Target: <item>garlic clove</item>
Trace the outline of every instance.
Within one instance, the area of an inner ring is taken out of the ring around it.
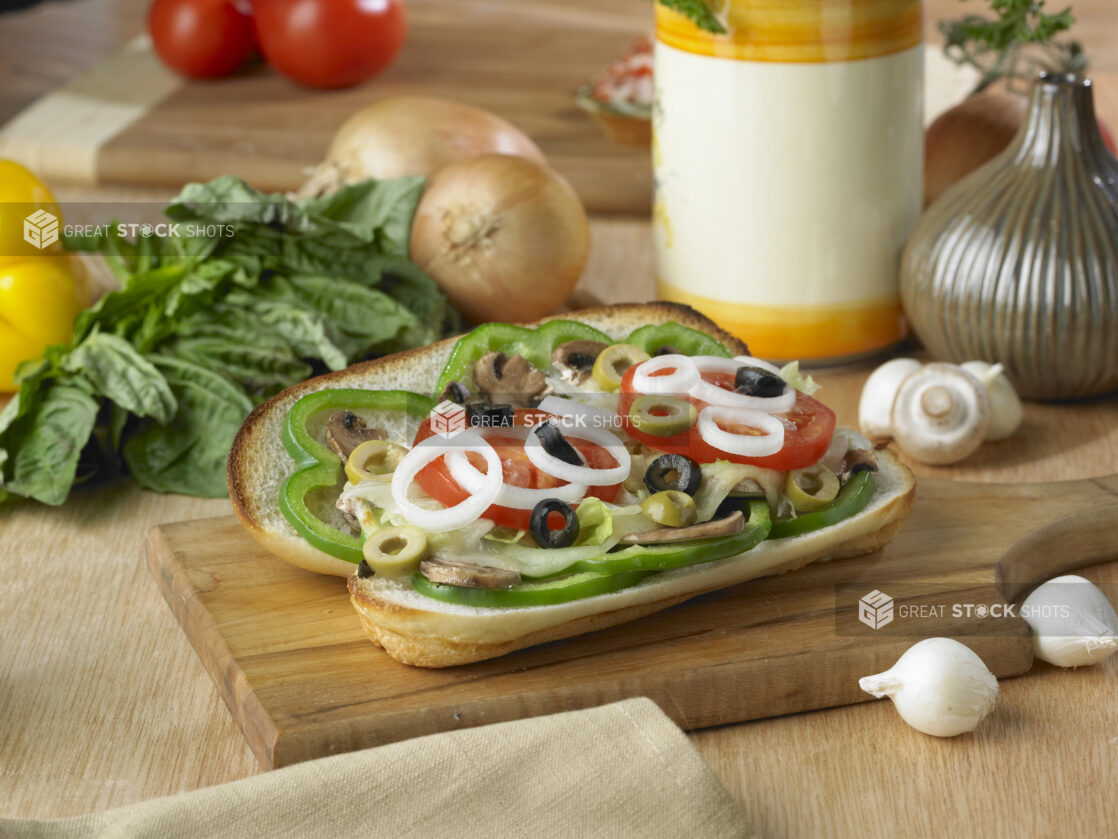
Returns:
[[[931,464],[947,464],[962,460],[977,450],[985,438],[990,419],[990,398],[981,382],[971,373],[954,364],[930,363],[906,377],[901,383],[893,403],[892,412],[893,437],[904,452],[920,462]]]
[[[988,392],[991,403],[991,420],[985,436],[985,441],[999,441],[1008,438],[1019,428],[1023,421],[1024,413],[1022,403],[1001,364],[993,364],[983,361],[968,361],[960,366],[975,375],[982,383]]]
[[[910,374],[921,368],[921,362],[910,358],[896,358],[884,363],[873,372],[864,384],[859,404],[859,425],[863,433],[872,440],[886,440],[892,437],[892,408],[894,399],[901,382]]]
[[[972,731],[995,707],[999,693],[997,680],[978,655],[962,643],[946,638],[930,638],[919,642],[910,647],[888,671],[859,679],[860,688],[876,697],[889,696],[902,719],[915,729],[932,736],[949,737]]]
[[[1077,667],[1096,663],[1118,651],[1118,615],[1106,596],[1092,583],[1079,575],[1065,575],[1045,582],[1031,593],[1022,604],[1020,615],[1033,629],[1034,651],[1037,658],[1060,667]]]

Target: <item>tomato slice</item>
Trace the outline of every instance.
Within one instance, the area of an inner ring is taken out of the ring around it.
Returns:
[[[629,436],[645,445],[660,451],[685,455],[700,463],[708,463],[720,460],[749,464],[781,471],[803,468],[817,462],[828,449],[833,435],[836,422],[835,414],[823,404],[809,396],[798,392],[792,409],[785,413],[776,415],[785,426],[785,442],[780,452],[763,457],[748,457],[725,452],[710,445],[703,440],[695,426],[676,435],[659,436],[640,431],[629,420],[629,408],[639,394],[632,387],[635,365],[622,376],[618,409],[624,428]],[[712,372],[703,374],[704,380],[728,390],[733,389],[733,375],[726,373]],[[700,412],[707,405],[700,400],[692,399]],[[719,426],[728,431],[740,430],[730,426]]]
[[[497,451],[501,459],[505,483],[523,488],[544,489],[560,487],[567,483],[539,470],[528,458],[524,451],[524,439],[489,431],[484,437]],[[448,507],[464,501],[469,495],[451,476],[443,458],[439,458],[420,470],[415,480],[431,497]],[[519,530],[528,530],[531,511],[492,504],[481,516],[497,524]],[[605,450],[593,443],[572,436],[567,438],[584,458],[589,466],[596,468],[608,468],[617,465],[617,461]],[[514,425],[522,427],[531,427],[538,423],[543,415],[539,411],[519,410],[514,413]],[[616,498],[620,484],[591,487],[587,494],[608,502]],[[434,433],[427,419],[419,427],[414,443],[417,444]],[[469,461],[481,471],[485,471],[484,461],[478,455],[468,454]]]

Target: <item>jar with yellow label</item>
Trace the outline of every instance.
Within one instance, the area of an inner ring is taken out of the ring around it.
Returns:
[[[920,0],[726,0],[721,8],[726,34],[706,33],[678,13],[657,3],[653,158],[655,185],[654,225],[660,297],[693,305],[747,342],[755,355],[777,359],[834,360],[874,353],[897,343],[906,334],[897,291],[901,250],[920,213],[922,196],[922,13]]]

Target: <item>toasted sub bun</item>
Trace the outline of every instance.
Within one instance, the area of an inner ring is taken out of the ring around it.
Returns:
[[[703,593],[760,576],[791,570],[817,560],[858,555],[878,550],[891,539],[910,513],[915,483],[906,467],[887,453],[881,453],[877,493],[864,511],[832,527],[806,535],[764,543],[738,557],[662,572],[629,589],[552,606],[493,609],[448,604],[422,596],[406,583],[375,577],[359,581],[351,563],[330,556],[308,544],[285,519],[277,504],[279,490],[295,466],[282,444],[282,428],[290,408],[305,394],[328,388],[399,389],[430,394],[456,340],[449,339],[430,346],[371,361],[307,381],[286,390],[254,409],[236,437],[228,463],[228,484],[235,513],[252,536],[277,557],[311,571],[349,577],[351,600],[369,637],[400,662],[421,666],[443,667],[492,658],[520,648],[588,632],[636,619]],[[736,354],[746,354],[745,345],[687,306],[668,303],[612,305],[559,316],[584,322],[619,340],[640,326],[671,321],[714,335]],[[339,515],[328,505],[318,512],[325,518]]]

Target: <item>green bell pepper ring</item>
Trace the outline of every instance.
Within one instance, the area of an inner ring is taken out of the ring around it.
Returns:
[[[487,353],[495,351],[520,355],[536,367],[545,370],[551,365],[551,352],[561,344],[575,340],[589,340],[612,344],[610,337],[594,328],[576,321],[552,320],[535,329],[531,329],[502,323],[486,324],[459,338],[436,384],[436,392],[440,392],[452,381],[461,381],[472,372],[478,360]]]
[[[634,545],[615,552],[605,554],[599,559],[578,561],[572,566],[572,570],[617,573],[632,571],[656,571],[698,564],[734,556],[746,552],[764,540],[768,536],[771,524],[769,508],[764,500],[758,499],[749,501],[749,516],[740,532],[736,534],[660,545]]]
[[[504,589],[486,589],[434,583],[418,572],[412,576],[412,584],[420,594],[445,602],[473,606],[499,608],[552,605],[616,591],[632,586],[648,576],[648,572],[630,571],[618,574],[605,574],[590,572],[581,572],[554,579],[524,583]]]
[[[802,535],[840,522],[863,510],[870,502],[876,491],[876,479],[872,471],[866,470],[853,475],[831,503],[814,511],[786,519],[780,518],[774,520],[768,537],[770,540]]]
[[[279,507],[283,515],[298,533],[316,548],[332,556],[356,564],[362,560],[362,539],[338,530],[314,514],[306,501],[315,492],[334,491],[338,485],[343,465],[337,454],[312,436],[307,423],[324,412],[372,410],[404,413],[418,418],[428,415],[435,405],[435,400],[430,397],[399,390],[328,389],[305,395],[293,405],[285,421],[282,440],[285,448],[295,462],[295,470],[284,482],[279,493]]]
[[[713,561],[743,553],[763,541],[769,531],[770,519],[767,504],[762,500],[749,501],[750,515],[742,531],[731,536],[689,541],[671,545],[644,546],[635,545],[617,552],[604,554],[601,559],[577,561],[560,576],[528,581],[506,589],[482,589],[433,583],[419,572],[412,576],[413,587],[422,594],[445,602],[484,607],[540,606],[567,602],[630,587],[656,571]]]
[[[551,353],[561,344],[575,340],[590,340],[610,344],[616,343],[610,337],[596,329],[580,322],[560,319],[550,321],[535,329],[500,323],[486,324],[461,337],[453,349],[436,385],[436,392],[440,392],[452,381],[461,381],[471,373],[478,360],[488,352],[499,351],[508,354],[519,354],[536,367],[545,370],[551,365]],[[706,334],[671,322],[637,328],[623,343],[632,343],[651,355],[664,346],[671,345],[688,355],[714,355],[729,357],[730,353],[720,342]]]
[[[663,347],[670,346],[687,356],[698,356],[702,355],[728,357],[732,355],[722,343],[705,333],[682,326],[674,321],[660,324],[646,325],[633,331],[624,342],[637,347],[652,356]]]

